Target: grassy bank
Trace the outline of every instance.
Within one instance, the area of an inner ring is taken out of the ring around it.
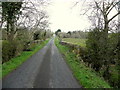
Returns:
[[[2,77],[4,77],[8,74],[19,66],[28,59],[34,54],[37,52],[47,44],[49,40],[47,40],[39,44],[32,48],[32,51],[25,51],[21,53],[21,55],[11,59],[11,60],[7,62],[2,65]]]
[[[105,80],[97,75],[95,71],[85,66],[84,63],[81,62],[77,59],[75,54],[69,51],[70,49],[67,47],[60,44],[59,45],[59,40],[57,39],[55,39],[55,43],[60,51],[64,56],[66,61],[70,67],[73,72],[73,74],[79,82],[80,84],[81,85],[86,88],[110,88],[109,84],[106,82],[105,81]]]
[[[85,47],[86,45],[86,39],[74,38],[64,38],[61,40],[74,44],[82,46],[80,47]]]

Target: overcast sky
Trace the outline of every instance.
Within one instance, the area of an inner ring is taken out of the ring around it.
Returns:
[[[81,1],[81,2],[79,6],[80,7],[76,7],[72,8],[73,4],[74,6],[75,0],[51,0],[51,4],[50,4],[47,9],[49,16],[50,22],[50,24],[51,22],[50,27],[52,31],[57,31],[55,30],[60,29],[65,32],[77,30],[84,30],[88,28],[89,28],[90,24],[86,16],[80,16],[80,11],[82,8],[82,4],[83,4],[82,0]]]
[[[83,13],[80,12],[83,12],[83,9],[88,8],[88,3],[94,2],[92,1],[94,0],[51,0],[51,4],[49,5],[47,9],[49,17],[49,20],[51,24],[50,23],[50,27],[52,31],[57,31],[55,30],[60,29],[65,32],[78,30],[82,30],[83,31],[87,29],[92,26],[91,22],[89,21],[87,16],[85,15],[79,15]],[[108,18],[110,18],[118,12],[115,9],[115,7],[109,15]],[[79,1],[79,5],[78,3],[75,7],[73,7],[76,1]],[[118,17],[114,18],[117,20],[118,20]],[[108,0],[110,1],[112,0]],[[85,3],[83,2],[85,1]]]

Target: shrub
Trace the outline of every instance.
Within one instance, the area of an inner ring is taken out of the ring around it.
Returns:
[[[2,43],[2,63],[9,61],[10,59],[16,56],[20,55],[24,48],[24,47],[23,43],[18,40],[9,41],[7,40],[3,40]]]
[[[14,42],[17,42],[13,44],[16,44],[17,47],[16,48],[15,56],[16,56],[20,55],[24,48],[24,47],[23,43],[17,40]]]
[[[2,42],[2,63],[3,63],[9,60],[13,57],[15,56],[17,46],[16,42],[14,42],[10,41],[12,42],[5,40]]]
[[[103,43],[101,39],[101,35],[102,33],[98,30],[100,29],[95,28],[94,30],[88,33],[88,40],[86,42],[86,46],[88,50],[88,52],[89,60],[93,62],[90,63],[92,64],[92,68],[96,70],[97,71],[99,71],[101,68],[103,63],[102,59],[103,60],[102,56],[103,58],[102,54],[103,56],[103,52],[101,52],[102,50],[102,46],[101,46]]]

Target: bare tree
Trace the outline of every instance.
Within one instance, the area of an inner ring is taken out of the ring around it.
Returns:
[[[88,8],[83,9],[84,11],[84,13],[80,15],[87,15],[88,17],[91,21],[95,27],[98,27],[103,29],[104,31],[104,32],[108,33],[109,29],[109,25],[111,21],[112,22],[120,13],[119,9],[118,11],[118,6],[120,1],[116,0],[92,0],[89,2],[87,2],[86,0],[84,1],[89,4],[85,4],[88,5]],[[112,12],[113,12],[114,9],[115,11],[115,8],[117,12],[113,14]],[[109,15],[111,15],[110,19],[109,16]]]

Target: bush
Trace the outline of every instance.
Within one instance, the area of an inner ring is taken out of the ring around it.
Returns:
[[[24,47],[23,43],[17,40],[13,43],[16,44],[17,47],[16,48],[15,56],[17,56],[21,54],[21,52],[23,51]],[[16,43],[15,43],[16,42]]]
[[[20,55],[24,48],[23,44],[19,41],[17,40],[10,41],[4,40],[2,42],[2,63],[9,61],[10,59],[16,56]]]
[[[118,87],[118,72],[116,71],[119,71],[115,68],[113,68],[113,66],[118,67],[117,65],[118,61],[118,33],[112,33],[108,34],[108,38],[106,39],[104,39],[104,35],[105,35],[103,31],[102,33],[99,29],[95,28],[94,30],[88,33],[88,39],[86,43],[87,51],[88,51],[85,56],[88,56],[88,60],[92,61],[90,62],[92,66],[93,69],[98,72],[100,71],[101,74],[104,78],[106,80],[114,87]],[[112,68],[114,69],[111,69]]]
[[[109,55],[111,63],[112,64],[116,64],[118,61],[118,45],[119,47],[118,42],[118,37],[119,33],[111,33],[109,36],[109,43],[108,41],[109,45]]]
[[[102,46],[100,46],[104,43],[100,41],[102,41],[101,38],[102,33],[98,30],[100,29],[95,28],[94,30],[88,33],[88,40],[86,41],[86,45],[88,52],[89,60],[93,62],[91,62],[92,67],[95,71],[99,71],[101,68],[103,64],[103,60],[102,62],[103,58],[102,59],[103,55],[102,57],[103,53],[104,52],[100,52],[102,51]]]
[[[16,42],[10,42],[6,40],[5,39],[2,43],[2,63],[3,63],[9,60],[13,57],[15,56],[15,51],[16,53],[17,46]]]

